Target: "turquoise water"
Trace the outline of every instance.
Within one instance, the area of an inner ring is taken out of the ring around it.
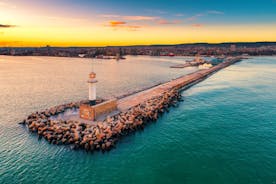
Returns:
[[[83,75],[78,76],[77,73],[86,72],[86,65],[80,61],[72,61],[66,67],[54,72],[56,80],[61,81],[65,80],[74,83],[80,92],[76,92],[71,86],[60,86],[61,89],[53,89],[59,85],[43,82],[39,87],[39,80],[45,80],[40,74],[47,67],[47,74],[56,68],[56,64],[43,58],[35,70],[21,65],[19,59],[14,60],[17,67],[7,66],[1,62],[0,67],[1,84],[0,149],[0,183],[213,183],[276,183],[276,177],[276,61],[276,57],[256,57],[237,64],[220,71],[204,81],[183,92],[184,100],[177,108],[172,108],[169,113],[163,115],[158,121],[147,126],[144,130],[125,137],[117,144],[117,148],[105,153],[96,152],[92,154],[81,151],[72,151],[69,147],[49,145],[45,140],[38,141],[36,136],[26,133],[28,131],[15,123],[29,112],[72,99],[76,100],[84,98],[86,94],[86,87],[78,84]],[[138,65],[134,58],[126,64],[120,64],[121,72],[126,74],[130,66],[135,65],[131,72],[140,83],[132,85],[143,87],[178,76],[183,72],[189,73],[192,69],[184,70],[172,70],[167,67],[173,63],[179,63],[179,58],[174,61],[153,61],[142,57],[137,59],[143,63]],[[111,86],[114,93],[124,91],[129,82],[121,86]],[[18,80],[25,85],[17,88],[18,82],[13,81],[19,75],[23,77],[20,72],[27,74],[26,78]],[[148,71],[139,70],[139,66],[143,67],[147,66]],[[50,85],[51,90],[41,90]],[[36,85],[25,83],[32,80]],[[149,74],[148,72],[151,68],[156,68]],[[113,67],[117,67],[117,63],[112,63]],[[10,70],[4,75],[2,71]],[[69,93],[59,94],[63,91]],[[74,73],[73,77],[68,74]],[[9,73],[16,71],[13,75]],[[62,76],[66,74],[66,79]],[[24,86],[29,90],[24,90]],[[32,93],[32,98],[28,96]]]

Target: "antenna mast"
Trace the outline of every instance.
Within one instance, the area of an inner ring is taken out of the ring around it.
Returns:
[[[94,72],[94,58],[92,56],[91,63],[91,72]]]

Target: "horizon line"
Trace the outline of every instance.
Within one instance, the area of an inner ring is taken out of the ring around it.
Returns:
[[[275,43],[276,45],[276,41],[243,41],[233,42],[229,41],[231,42],[198,42],[184,43],[166,44],[161,44],[163,43],[157,44],[159,43],[153,44],[141,44],[137,45],[133,44],[127,45],[115,45],[97,46],[93,45],[87,46],[52,46],[49,44],[38,46],[0,46],[0,48],[41,48],[45,47],[60,48],[97,48],[116,47],[137,47],[156,46],[172,46],[185,45],[189,45],[204,44],[211,45],[230,44],[245,44],[264,43]]]

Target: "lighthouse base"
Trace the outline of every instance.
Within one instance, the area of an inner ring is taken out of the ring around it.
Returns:
[[[79,114],[80,118],[87,120],[95,121],[99,117],[105,114],[107,114],[113,111],[117,110],[117,99],[112,99],[99,104],[94,105],[90,105],[90,101],[89,104],[84,104],[80,105]]]
[[[89,105],[91,106],[96,105],[96,100],[89,100]]]

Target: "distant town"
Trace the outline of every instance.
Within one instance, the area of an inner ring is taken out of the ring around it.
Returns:
[[[44,47],[0,47],[0,55],[23,56],[44,56],[67,57],[81,57],[79,56],[90,58],[108,59],[112,59],[116,57],[121,57],[125,55],[138,55],[161,56],[193,56],[197,55],[208,56],[235,56],[240,55],[251,56],[276,55],[276,42],[240,42],[236,43],[221,43],[217,44],[201,43],[189,44],[167,45],[148,45],[126,46],[118,46],[96,47],[52,47],[48,45]]]

